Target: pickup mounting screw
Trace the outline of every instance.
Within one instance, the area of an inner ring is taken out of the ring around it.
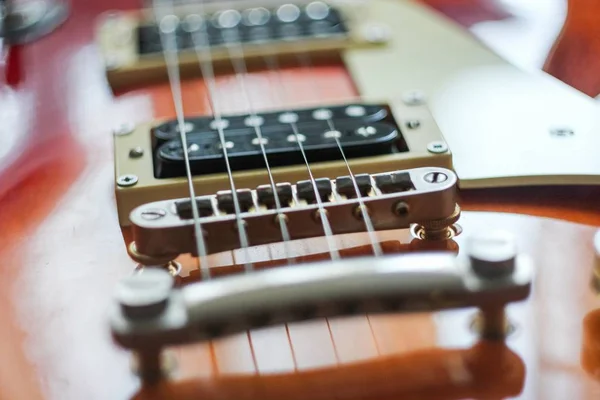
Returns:
[[[413,90],[403,94],[402,99],[405,104],[409,106],[417,106],[425,104],[425,95],[422,91],[418,90]]]
[[[448,147],[445,142],[439,141],[433,141],[435,142],[430,142],[427,147],[427,149],[430,153],[435,154],[442,154],[448,152]]]
[[[144,155],[144,151],[143,148],[139,147],[132,148],[129,153],[129,157],[132,158],[140,158]]]
[[[122,175],[117,178],[117,185],[123,187],[130,187],[135,185],[138,181],[139,180],[137,176],[132,174],[125,174],[127,175]]]
[[[411,130],[417,129],[421,126],[421,122],[418,120],[411,120],[407,122],[406,125],[409,129],[413,129]]]
[[[135,127],[133,123],[124,123],[116,127],[113,131],[114,135],[119,136],[130,134],[134,131]]]
[[[424,176],[424,180],[429,183],[442,183],[448,180],[448,176],[445,174],[441,172],[433,172],[429,173]]]

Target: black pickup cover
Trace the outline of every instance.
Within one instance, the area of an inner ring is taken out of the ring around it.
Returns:
[[[289,22],[283,21],[276,16],[276,10],[272,9],[268,11],[269,18],[266,22],[248,23],[243,20],[233,28],[224,28],[214,21],[218,19],[218,14],[204,16],[203,20],[211,21],[201,26],[202,44],[208,39],[208,44],[212,47],[218,47],[230,42],[245,44],[254,44],[267,45],[275,41],[284,41],[300,40],[308,38],[328,38],[340,36],[347,36],[348,32],[340,12],[335,7],[330,7],[328,15],[322,19],[311,18],[304,8],[300,8],[300,14],[296,20]],[[162,52],[162,47],[159,30],[156,24],[138,26],[138,38],[139,54],[144,55]],[[195,44],[189,29],[186,25],[186,21],[184,17],[175,32],[177,44],[180,50],[193,49]],[[252,10],[238,10],[243,16]]]
[[[388,106],[382,105],[368,105],[350,104],[340,106],[265,113],[258,114],[256,119],[246,115],[224,116],[222,122],[226,127],[223,131],[231,169],[235,171],[265,168],[265,163],[253,121],[261,121],[260,130],[269,165],[273,167],[305,164],[295,133],[299,134],[309,163],[339,160],[343,158],[336,139],[340,142],[347,159],[409,151]],[[191,170],[194,175],[202,175],[227,172],[219,134],[212,117],[187,118],[185,125]],[[171,120],[153,129],[154,170],[156,178],[182,177],[186,175],[184,157],[177,121]],[[331,119],[322,117],[330,113]],[[336,129],[332,133],[331,124]]]

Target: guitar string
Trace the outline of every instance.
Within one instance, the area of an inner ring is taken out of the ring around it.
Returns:
[[[223,40],[228,51],[231,62],[245,98],[252,118],[256,118],[256,113],[248,92],[245,79],[248,69],[245,60],[244,50],[239,37],[239,25],[242,21],[239,19],[234,24],[235,30],[232,34],[234,40],[228,40],[223,31]],[[315,195],[321,210],[324,208],[309,164],[302,146],[302,140],[300,140],[299,132],[295,123],[291,123],[292,127],[297,142],[304,158],[308,170]],[[260,125],[255,125],[255,130],[268,171],[274,193],[276,193],[274,183],[263,143]],[[291,333],[288,323],[285,328],[290,348],[292,358],[295,370],[299,369],[295,352],[291,340]],[[328,238],[332,238],[332,233],[326,213],[321,212],[322,219],[327,218],[323,221],[324,232]],[[340,363],[340,358],[338,350],[333,339],[333,333],[327,319],[329,333],[337,362]],[[332,259],[339,258],[339,254],[329,239],[328,244]],[[250,345],[252,350],[252,341],[249,334]],[[237,13],[237,11],[232,12]]]
[[[358,201],[361,214],[369,239],[375,257],[379,257],[383,255],[383,251],[376,234],[373,223],[360,191],[358,183],[349,163],[339,137],[334,133],[342,133],[336,129],[335,124],[331,115],[329,115],[326,119],[330,132],[334,132],[333,136],[344,162],[345,166],[348,171]],[[302,52],[295,55],[296,56],[302,67],[310,72],[313,68],[310,56],[310,52]],[[313,91],[315,94],[319,95],[320,89],[316,83],[316,80],[311,80]]]
[[[244,254],[244,265],[246,273],[254,271],[254,266],[250,259],[250,255],[248,250],[249,242],[245,221],[241,217],[241,210],[237,191],[231,168],[225,136],[225,124],[217,97],[216,79],[212,62],[211,47],[209,36],[207,28],[209,22],[202,16],[206,15],[204,7],[204,1],[199,1],[199,15],[196,21],[197,25],[191,31],[191,36],[203,79],[207,88],[208,100],[211,107],[214,119],[214,124],[217,130],[227,172],[231,191],[240,246]]]
[[[362,199],[356,179],[347,160],[342,146],[337,137],[335,138],[336,142],[341,153],[344,159],[345,164],[351,177],[355,190],[363,218],[369,237],[373,251],[374,257],[380,257],[384,254],[382,248],[379,242],[370,217]],[[311,73],[313,69],[313,65],[308,51],[295,54],[303,68],[307,69]],[[375,348],[378,355],[381,355],[380,347],[378,342],[370,315],[366,313],[367,322],[370,330]],[[328,127],[333,131],[335,131],[335,126],[331,117],[327,119]],[[315,80],[313,87],[313,91],[318,94],[320,90]]]
[[[296,122],[289,122],[293,132],[295,141],[297,143],[308,172],[309,178],[315,194],[315,199],[317,203],[319,218],[321,221],[328,246],[330,256],[334,261],[340,258],[333,236],[333,233],[330,222],[321,197],[304,148],[302,136],[297,126]],[[236,47],[237,55],[237,66],[233,66],[239,70],[247,71],[247,68],[244,57],[243,49],[241,43]],[[247,90],[245,90],[245,95],[248,96]],[[289,109],[288,113],[292,111]]]
[[[276,212],[284,246],[285,258],[289,264],[295,263],[295,257],[290,257],[291,252],[290,243],[291,238],[287,223],[287,217],[282,211],[282,206],[276,183],[272,173],[265,146],[268,142],[268,137],[265,141],[262,130],[262,122],[257,113],[248,90],[245,77],[248,73],[248,69],[245,60],[245,56],[240,37],[239,26],[242,17],[237,10],[229,10],[236,13],[239,18],[235,27],[229,31],[230,36],[229,38],[223,30],[222,35],[223,41],[227,49],[232,66],[249,112],[248,113],[250,120],[255,122],[251,124],[254,129],[257,142],[260,148],[265,165],[274,199]]]
[[[365,206],[355,177],[348,162],[342,146],[338,138],[334,136],[337,145],[343,158],[351,178],[358,201],[361,212],[370,241],[374,256],[377,257],[381,256],[383,253],[381,246],[377,238],[371,219]],[[300,42],[296,46],[302,50],[296,52],[296,56],[302,67],[312,73],[312,63],[309,49]],[[287,89],[283,82],[277,61],[273,55],[265,59],[271,71],[275,71],[280,81],[280,87],[287,91]],[[373,325],[370,316],[366,314],[367,320],[377,354],[381,354],[379,345],[375,334]],[[339,358],[335,344],[332,328],[329,320],[327,318],[327,324],[338,363],[339,363]],[[336,131],[335,126],[330,116],[327,120],[330,131]],[[313,92],[318,94],[319,88],[316,81],[312,80],[313,88]]]
[[[197,203],[188,152],[187,151],[187,133],[185,127],[184,111],[180,77],[178,47],[176,41],[176,25],[169,26],[165,22],[170,15],[174,16],[172,3],[168,1],[153,0],[153,10],[157,24],[166,65],[173,100],[176,113],[177,122],[184,158],[193,219],[196,249],[198,254],[198,269],[200,270],[202,279],[207,280],[211,279],[211,274],[208,259],[206,245],[200,220],[200,216]],[[165,12],[161,15],[158,11],[162,6]]]

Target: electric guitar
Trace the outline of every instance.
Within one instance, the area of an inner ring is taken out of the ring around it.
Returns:
[[[147,3],[107,1],[95,4],[73,0],[66,22],[63,13],[35,13],[48,29],[38,41],[18,45],[20,19],[10,23],[12,64],[16,53],[21,75],[2,86],[0,105],[1,130],[0,219],[3,268],[0,337],[0,399],[198,399],[343,399],[596,398],[600,392],[597,372],[600,365],[596,266],[600,243],[597,237],[600,170],[595,144],[599,143],[596,102],[547,74],[527,72],[508,63],[466,29],[421,3],[406,0],[176,3],[164,0]],[[470,27],[475,5],[436,2],[436,6]],[[499,23],[512,17],[501,11],[474,14]]]

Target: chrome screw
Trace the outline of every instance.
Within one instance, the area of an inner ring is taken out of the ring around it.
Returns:
[[[424,176],[424,180],[429,183],[442,183],[448,180],[448,176],[445,174],[441,172],[431,172],[433,173],[429,173]]]
[[[150,209],[142,211],[141,216],[143,219],[148,220],[157,220],[162,218],[166,216],[166,211],[162,209]]]
[[[550,132],[551,135],[557,137],[569,137],[574,135],[575,134],[574,130],[567,128],[558,128],[554,129],[551,129]]]
[[[116,182],[118,186],[123,187],[130,187],[135,185],[138,181],[139,180],[137,176],[132,174],[125,174],[127,175],[122,175],[118,177]]]
[[[396,215],[400,217],[406,217],[409,213],[410,209],[409,205],[405,202],[403,201],[399,201],[401,202],[396,203],[393,210]]]
[[[402,99],[405,104],[409,106],[417,106],[425,104],[425,95],[422,91],[418,90],[414,90],[412,91],[406,92],[402,97]]]
[[[144,151],[143,148],[139,147],[132,148],[129,153],[129,157],[132,158],[140,158],[144,155]]]
[[[448,147],[445,142],[439,141],[433,141],[435,142],[430,142],[427,147],[427,149],[430,153],[435,154],[442,154],[448,152]]]
[[[378,24],[374,24],[366,27],[364,31],[364,38],[370,43],[376,44],[381,43],[385,43],[389,41],[391,34],[389,27],[382,25]]]
[[[418,128],[422,125],[421,124],[419,120],[411,120],[406,123],[406,125],[409,129],[413,129],[413,130]]]
[[[125,135],[130,134],[134,131],[135,127],[136,126],[132,123],[123,123],[117,127],[113,130],[113,134],[117,136],[121,136]]]

